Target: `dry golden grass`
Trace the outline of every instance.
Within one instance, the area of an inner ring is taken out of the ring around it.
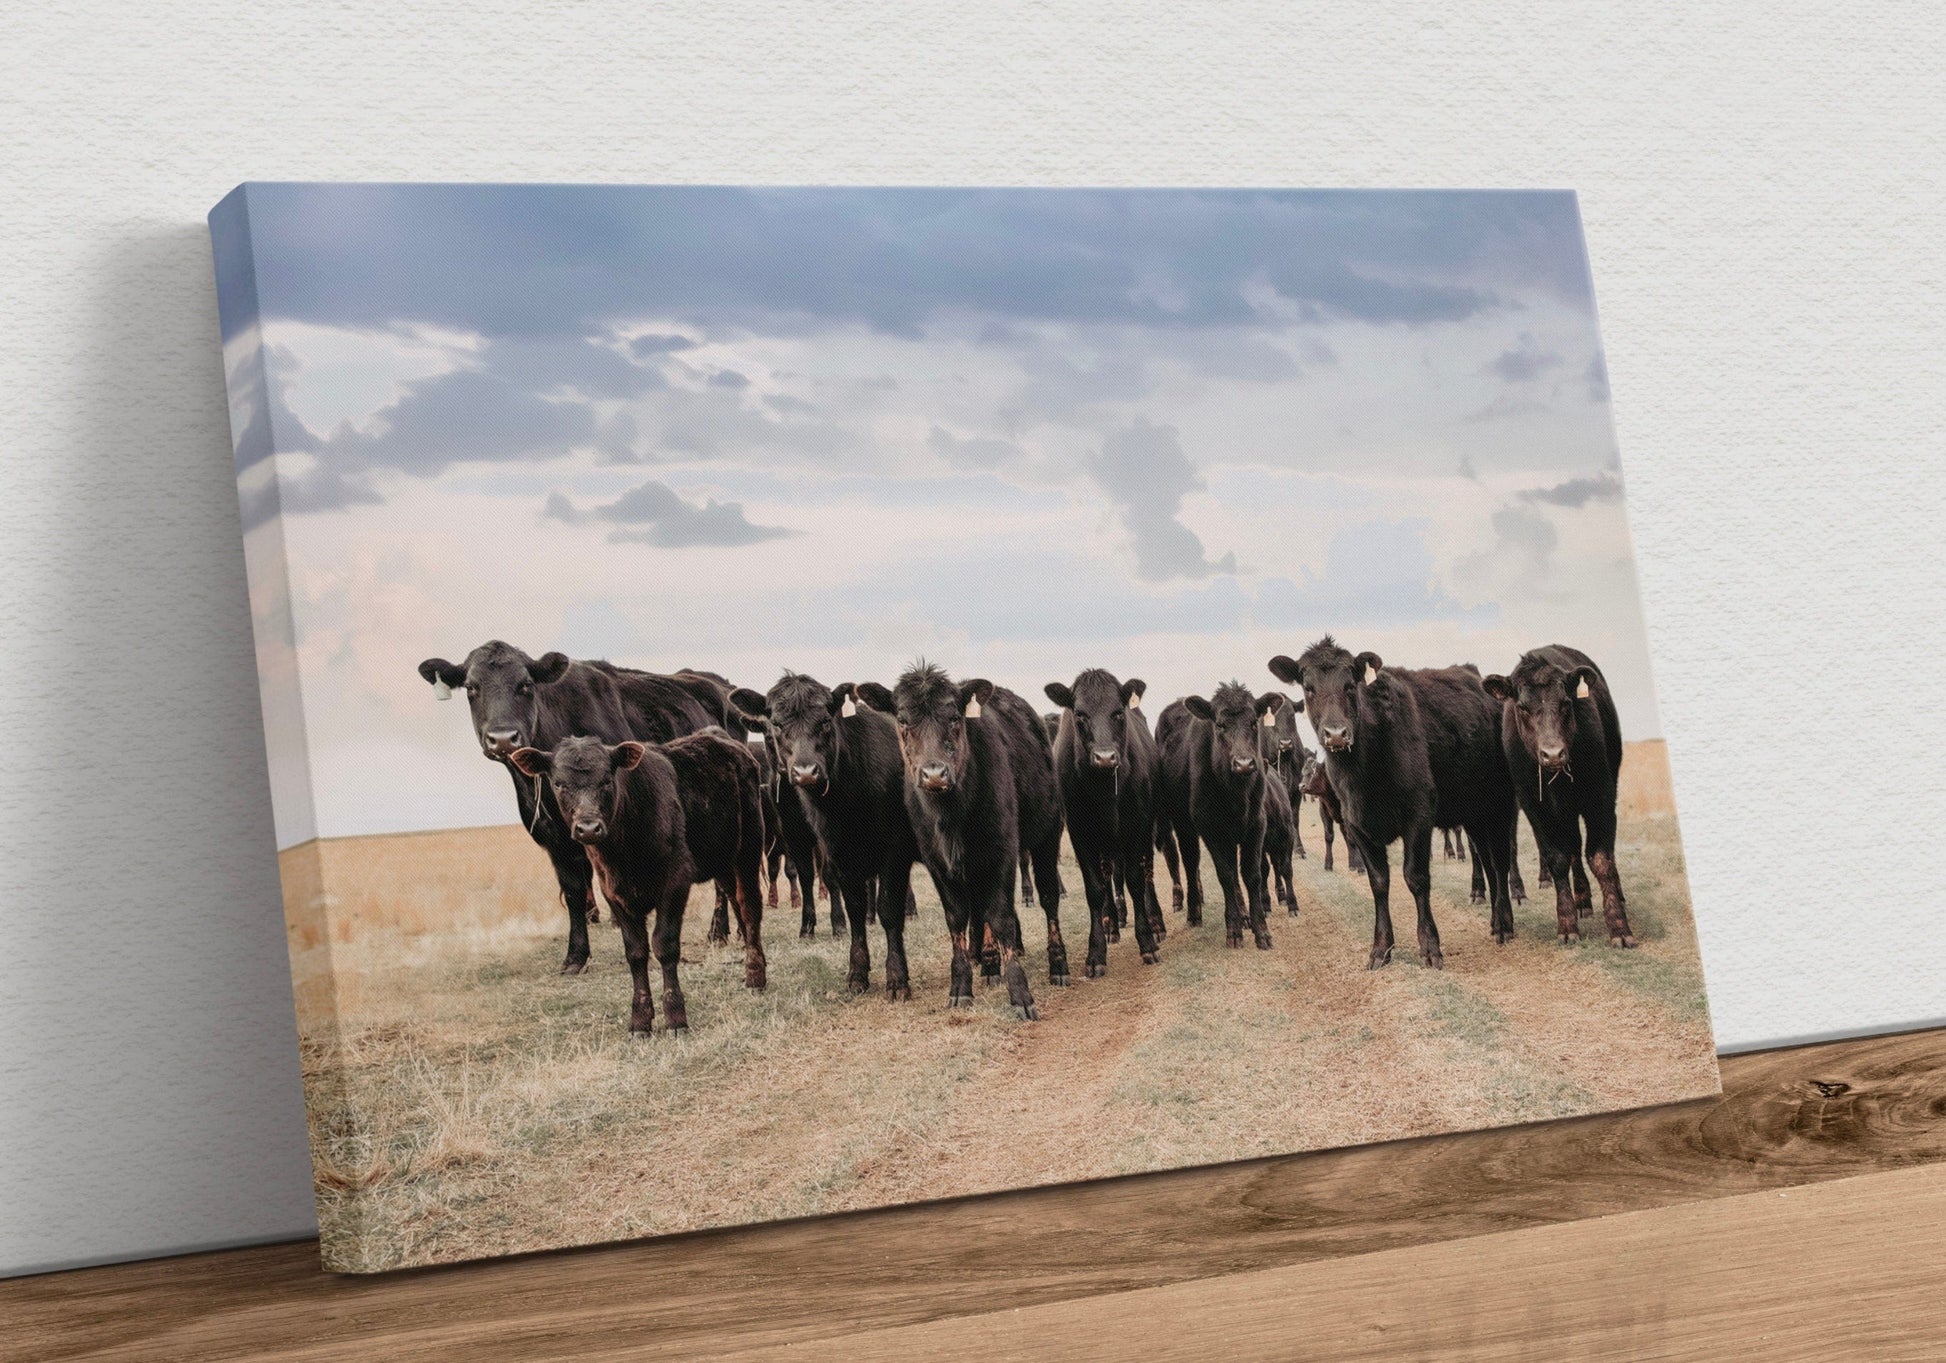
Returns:
[[[1555,946],[1551,890],[1518,910],[1519,941],[1494,949],[1459,864],[1435,865],[1435,897],[1449,969],[1428,973],[1405,953],[1385,972],[1363,971],[1371,908],[1363,880],[1321,870],[1322,835],[1307,804],[1304,833],[1314,859],[1297,863],[1301,918],[1276,915],[1271,953],[1222,947],[1219,909],[1196,931],[1173,916],[1161,966],[1141,968],[1130,935],[1110,950],[1111,976],[1058,990],[1036,980],[1042,1022],[1012,1023],[1001,989],[985,989],[974,1011],[947,1013],[944,921],[924,873],[908,938],[916,997],[909,1005],[845,995],[845,941],[798,942],[788,908],[768,920],[771,989],[744,991],[739,952],[702,943],[712,894],[696,892],[684,936],[690,1035],[630,1038],[627,975],[612,926],[594,929],[594,968],[581,978],[556,975],[566,928],[546,860],[518,828],[333,841],[286,852],[284,870],[326,1264],[365,1271],[1629,1107],[1715,1092],[1716,1074],[1675,823],[1666,806],[1666,764],[1636,745],[1620,861],[1641,949]],[[1062,915],[1076,961],[1086,937],[1073,899]],[[1032,963],[1044,966],[1039,910],[1024,915]],[[1397,922],[1411,941],[1410,901]]]

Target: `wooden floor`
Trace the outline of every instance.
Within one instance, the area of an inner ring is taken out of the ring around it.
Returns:
[[[771,1357],[917,1360],[975,1349],[981,1357],[1592,1359],[1944,1359],[1946,1347],[1946,1030],[1725,1058],[1723,1098],[1662,1109],[377,1278],[322,1275],[310,1242],[0,1281],[0,1359],[462,1359]]]

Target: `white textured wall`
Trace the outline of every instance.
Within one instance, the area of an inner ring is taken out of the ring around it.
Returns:
[[[0,55],[0,696],[7,753],[0,765],[0,1272],[296,1234],[310,1227],[308,1178],[203,213],[241,178],[1568,186],[1581,190],[1718,1033],[1727,1047],[1936,1021],[1946,1014],[1946,925],[1935,865],[1946,853],[1938,523],[1946,492],[1941,317],[1946,310],[1938,18],[1927,5],[1762,2],[1655,7],[1545,3],[1091,5],[728,3],[605,6],[550,0],[296,6],[83,0],[10,14]]]

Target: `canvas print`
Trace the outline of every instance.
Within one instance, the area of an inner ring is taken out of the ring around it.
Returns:
[[[250,184],[212,212],[223,342],[325,1265],[355,1273],[1610,1111],[1716,1093],[1717,1073],[1578,208],[1570,192],[876,189]]]

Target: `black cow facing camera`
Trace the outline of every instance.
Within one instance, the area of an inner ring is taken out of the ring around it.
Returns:
[[[1188,923],[1201,924],[1200,843],[1208,849],[1225,898],[1226,945],[1240,948],[1246,917],[1256,946],[1265,951],[1274,945],[1267,924],[1265,771],[1258,732],[1264,717],[1287,702],[1277,693],[1255,695],[1240,681],[1221,684],[1209,699],[1192,695],[1171,703],[1159,718],[1156,735],[1162,758],[1163,809],[1181,857],[1183,878],[1188,882]],[[1172,875],[1176,868],[1165,847]]]
[[[513,782],[521,824],[549,856],[569,919],[568,946],[560,972],[577,975],[586,969],[590,954],[587,923],[596,917],[590,864],[562,821],[548,781],[518,772],[509,758],[521,746],[545,750],[574,735],[594,736],[612,744],[628,740],[663,742],[721,722],[726,699],[704,673],[682,672],[671,676],[624,669],[600,660],[578,661],[554,651],[535,659],[516,647],[495,639],[472,650],[462,664],[429,657],[416,669],[442,699],[459,690],[466,694],[475,737],[484,755],[506,767]]]
[[[591,737],[570,737],[547,751],[525,746],[509,759],[524,775],[547,780],[573,843],[583,851],[616,915],[633,981],[630,1032],[650,1033],[655,1011],[646,969],[651,949],[662,970],[666,1027],[672,1034],[687,1031],[686,1007],[678,978],[683,917],[692,884],[729,881],[745,938],[745,987],[763,989],[766,983],[758,881],[764,843],[760,768],[748,745],[714,729],[655,746],[629,740],[612,745]]]
[[[1023,858],[1030,863],[1047,923],[1050,984],[1069,984],[1069,969],[1057,916],[1061,892],[1057,869],[1063,813],[1049,743],[1041,718],[1020,697],[982,678],[955,683],[940,669],[921,661],[902,674],[894,688],[863,682],[854,689],[859,702],[893,717],[902,760],[904,799],[916,843],[944,903],[953,952],[948,1007],[972,1006],[972,957],[989,936],[997,950],[983,973],[1003,977],[1016,1019],[1033,1020],[1039,1016],[1020,958],[1024,947],[1013,894]]]
[[[1611,948],[1635,946],[1614,856],[1617,790],[1623,747],[1619,718],[1602,672],[1589,656],[1575,649],[1554,644],[1525,653],[1508,676],[1487,676],[1484,688],[1502,704],[1501,744],[1517,797],[1531,824],[1557,895],[1557,933],[1562,944],[1579,941],[1579,919],[1593,916],[1587,870],[1591,869],[1602,890],[1605,927]],[[1583,824],[1588,866],[1582,864]]]
[[[1485,691],[1476,670],[1465,667],[1417,670],[1386,667],[1375,653],[1352,654],[1326,635],[1295,660],[1282,654],[1269,660],[1269,670],[1282,681],[1299,686],[1323,751],[1322,758],[1344,832],[1362,856],[1374,903],[1374,937],[1367,968],[1377,969],[1388,963],[1395,945],[1389,907],[1390,868],[1386,847],[1395,840],[1402,843],[1403,875],[1418,910],[1418,943],[1423,964],[1438,969],[1444,958],[1430,903],[1431,840],[1436,825],[1464,827],[1484,865],[1492,904],[1490,933],[1497,944],[1512,939],[1514,928],[1506,878],[1516,806],[1500,745],[1498,705]]]

